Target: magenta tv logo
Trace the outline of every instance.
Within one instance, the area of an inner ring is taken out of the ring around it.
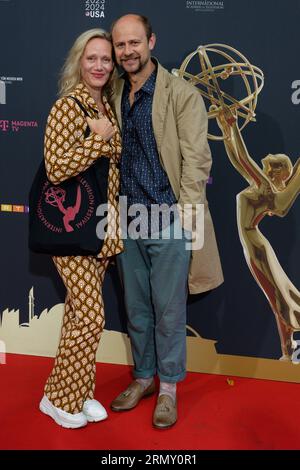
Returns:
[[[6,120],[0,120],[0,131],[5,132],[9,131],[18,132],[22,128],[37,128],[38,126],[38,122],[36,121]]]

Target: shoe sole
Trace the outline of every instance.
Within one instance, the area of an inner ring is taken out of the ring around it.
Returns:
[[[133,406],[125,408],[121,408],[112,406],[111,404],[110,408],[114,411],[117,412],[128,411],[135,408],[140,402],[142,399],[147,398],[151,396],[155,393],[155,389],[154,391],[149,392],[142,396],[140,400]]]
[[[52,418],[56,423],[57,424],[65,428],[73,429],[83,427],[87,425],[87,423],[83,424],[73,423],[69,423],[60,418],[57,417],[50,406],[47,406],[47,404],[40,402],[39,407],[40,411]]]
[[[155,429],[159,429],[161,430],[168,429],[172,427],[176,424],[177,420],[175,422],[169,425],[161,426],[162,425],[157,425],[153,423],[152,424]]]
[[[104,417],[98,418],[92,417],[92,416],[85,413],[84,414],[88,422],[98,422],[106,420],[108,417],[107,413]]]

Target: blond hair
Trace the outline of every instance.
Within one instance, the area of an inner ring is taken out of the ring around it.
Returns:
[[[111,43],[111,35],[103,29],[96,28],[85,31],[75,41],[68,54],[61,71],[59,82],[59,97],[69,95],[81,80],[80,65],[80,60],[84,52],[86,46],[89,41],[94,38],[99,38],[107,40]],[[112,73],[109,80],[104,87],[104,92],[109,95],[110,93],[110,88],[113,72]]]

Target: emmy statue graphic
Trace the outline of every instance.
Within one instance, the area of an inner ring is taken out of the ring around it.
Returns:
[[[208,135],[212,140],[223,140],[227,154],[234,168],[245,178],[249,186],[237,195],[237,220],[240,239],[249,269],[266,296],[276,319],[282,350],[282,360],[298,363],[293,357],[297,344],[293,337],[294,332],[300,330],[300,293],[290,280],[281,266],[271,245],[259,229],[259,224],[265,216],[274,216],[285,217],[300,192],[300,158],[293,166],[288,156],[282,154],[268,155],[262,159],[262,169],[250,156],[240,131],[251,121],[255,121],[255,110],[257,102],[257,96],[263,87],[264,79],[262,71],[257,67],[252,65],[241,53],[231,47],[221,44],[212,44],[200,47],[186,58],[179,69],[172,72],[185,79],[197,87],[204,98],[209,101],[208,118],[216,120],[222,135]],[[235,76],[241,78],[243,86],[246,90],[246,97],[237,99],[222,91],[218,82]],[[216,55],[222,62],[218,65],[212,66],[209,55]],[[195,58],[199,68],[199,61],[201,73],[196,74],[188,70],[195,66]],[[239,119],[244,121],[239,128]]]
[[[77,193],[76,202],[74,206],[70,206],[66,208],[64,207],[63,202],[65,202],[66,192],[65,190],[59,187],[51,187],[46,191],[45,196],[45,201],[54,207],[58,207],[60,211],[64,214],[63,219],[64,226],[66,231],[70,232],[74,231],[73,227],[69,223],[74,220],[80,209],[81,203],[81,190],[79,184],[77,188]]]

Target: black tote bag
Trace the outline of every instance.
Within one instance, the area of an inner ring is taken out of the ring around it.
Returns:
[[[104,237],[98,239],[95,228],[101,219],[96,213],[97,207],[101,204],[107,203],[107,195],[109,164],[109,158],[101,157],[85,171],[57,185],[50,182],[46,174],[44,158],[41,163],[33,182],[29,196],[29,249],[34,252],[60,256],[95,255],[101,251]],[[71,96],[82,110],[88,116],[87,111],[76,98]],[[90,128],[86,127],[85,138],[90,134]]]

